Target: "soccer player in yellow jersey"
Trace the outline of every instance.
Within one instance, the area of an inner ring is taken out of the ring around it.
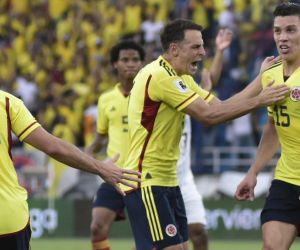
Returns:
[[[118,183],[123,183],[135,187],[129,183],[128,172],[115,166],[112,160],[100,162],[82,152],[74,146],[61,140],[45,131],[26,108],[21,100],[10,94],[0,90],[0,186],[0,249],[11,250],[30,250],[29,244],[31,233],[27,200],[27,193],[25,189],[19,185],[17,175],[13,164],[11,152],[12,142],[12,131],[21,140],[44,152],[55,159],[75,168],[83,170],[100,175],[106,181],[118,188]],[[139,180],[134,175],[133,179]]]
[[[225,101],[220,101],[215,97],[198,86],[192,79],[191,75],[195,74],[198,63],[205,54],[200,26],[188,20],[179,19],[167,24],[161,34],[161,42],[164,52],[159,58],[141,69],[135,78],[128,106],[128,119],[130,142],[129,154],[125,164],[126,169],[139,170],[141,174],[141,183],[137,189],[123,187],[127,194],[124,198],[136,243],[137,250],[165,249],[172,250],[187,249],[187,223],[184,206],[176,174],[176,164],[179,154],[179,142],[182,132],[184,113],[188,114],[207,125],[217,124],[237,117],[257,107],[268,105],[283,99],[287,95],[289,88],[282,85],[274,87],[270,86],[261,91],[260,76],[244,91]]]
[[[99,151],[103,146],[107,144],[107,155],[111,157],[118,153],[121,155],[117,163],[118,166],[124,166],[125,160],[127,158],[129,146],[128,123],[128,106],[129,94],[132,87],[134,78],[142,66],[145,55],[143,48],[132,41],[123,41],[112,47],[110,55],[112,64],[117,73],[120,82],[111,90],[101,95],[98,102],[97,133],[95,139],[91,145],[86,151],[92,155]],[[91,238],[93,250],[110,250],[110,245],[108,239],[109,230],[114,220],[124,219],[124,204],[122,195],[119,194],[113,186],[104,182],[99,188],[94,202],[92,211],[91,234]]]
[[[267,163],[280,148],[281,154],[276,166],[274,179],[271,185],[268,196],[261,214],[263,245],[263,250],[285,250],[289,249],[296,237],[300,235],[300,123],[300,5],[286,2],[278,5],[274,11],[273,35],[280,56],[282,60],[265,71],[262,76],[262,81],[264,88],[269,80],[273,80],[275,85],[284,83],[291,89],[290,95],[283,100],[269,106],[268,111],[269,118],[267,123],[264,128],[262,136],[255,159],[247,174],[237,188],[235,196],[239,200],[252,200],[254,197],[254,190],[259,172],[265,167]]]

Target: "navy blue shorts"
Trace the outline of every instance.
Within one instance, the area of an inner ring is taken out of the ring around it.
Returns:
[[[294,185],[283,181],[277,180],[273,180],[271,186],[269,190],[269,194],[267,198],[263,209],[261,215],[261,225],[269,221],[280,221],[295,225],[298,230],[298,234],[299,236],[300,222],[300,186]]]
[[[18,232],[6,235],[0,236],[0,249],[11,250],[29,250],[30,248],[30,244],[29,244],[31,237],[31,229],[29,223],[28,224],[28,225],[22,230]]]
[[[134,236],[137,250],[155,250],[162,249],[169,246],[179,244],[188,241],[188,232],[187,221],[183,199],[179,187],[172,187],[150,186],[146,187],[140,188],[126,195],[124,199]]]
[[[102,183],[97,192],[97,194],[94,200],[93,204],[93,208],[98,207],[104,207],[109,209],[115,211],[117,215],[116,220],[122,220],[126,219],[124,210],[125,206],[123,198],[123,196],[117,192],[117,190],[111,185],[106,183]]]

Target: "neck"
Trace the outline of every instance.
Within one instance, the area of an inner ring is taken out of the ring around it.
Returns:
[[[297,57],[299,58],[293,61],[288,61],[284,60],[283,62],[284,68],[284,75],[286,76],[290,76],[300,65],[300,57]]]
[[[167,53],[165,53],[161,56],[163,56],[163,58],[167,60],[169,64],[170,64],[177,74],[177,75],[181,75],[181,72],[178,70],[180,65],[179,63],[181,62],[178,62],[176,57],[174,57],[171,55]]]
[[[126,81],[120,82],[120,89],[123,94],[127,96],[128,95],[129,95],[133,85],[133,80],[131,79],[132,80],[128,80]]]

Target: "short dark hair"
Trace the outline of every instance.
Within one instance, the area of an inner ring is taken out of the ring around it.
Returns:
[[[112,64],[119,60],[119,55],[121,50],[127,50],[129,49],[136,50],[139,54],[141,61],[144,61],[145,56],[145,52],[142,46],[131,40],[122,40],[124,41],[120,41],[119,43],[112,47],[112,48],[110,51],[110,60]]]
[[[188,30],[196,30],[201,31],[203,30],[202,26],[197,24],[190,20],[184,19],[176,19],[166,25],[161,33],[160,37],[161,39],[161,44],[164,51],[168,50],[169,47],[171,43],[176,42],[180,42],[184,40],[185,31]]]
[[[275,9],[273,13],[274,18],[278,16],[299,16],[300,18],[300,5],[296,3],[289,2],[285,2],[280,4],[275,8]]]

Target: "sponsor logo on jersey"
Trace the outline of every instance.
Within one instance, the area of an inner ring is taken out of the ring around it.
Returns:
[[[178,79],[174,81],[174,82],[176,86],[179,90],[180,92],[184,93],[188,91],[188,89],[186,85],[182,80]]]
[[[174,226],[176,225],[170,224],[168,226],[167,224],[165,231],[168,236],[173,237],[177,234],[177,228]]]
[[[300,88],[299,86],[297,87],[293,87],[290,92],[290,96],[291,100],[296,101],[300,101]]]

